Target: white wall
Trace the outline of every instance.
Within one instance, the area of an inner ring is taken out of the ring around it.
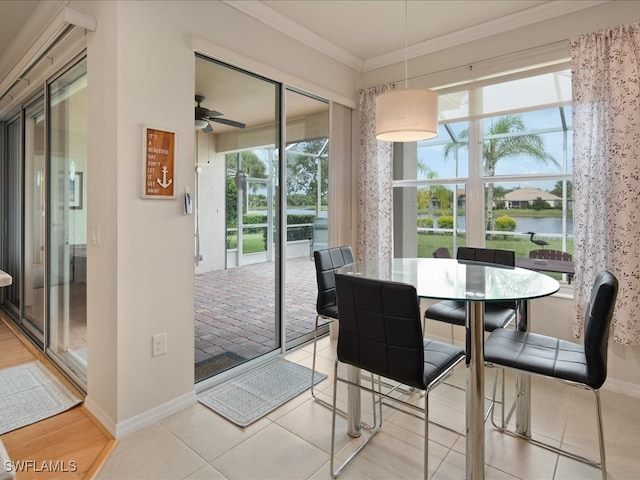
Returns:
[[[269,65],[272,79],[278,71],[289,81],[299,77],[306,86],[317,84],[356,101],[358,74],[219,2],[72,2],[69,6],[97,17],[97,32],[88,33],[89,104],[88,229],[100,230],[101,245],[89,245],[88,280],[88,394],[85,406],[119,437],[195,401],[193,367],[194,361],[193,286],[194,264],[194,218],[183,214],[181,194],[187,185],[194,192],[194,140],[193,129],[194,55],[190,38],[195,35],[211,43],[209,55],[216,56],[216,45],[233,50],[256,65]],[[142,133],[143,124],[177,131],[176,185],[177,198],[170,200],[141,199]],[[151,358],[151,335],[167,332],[167,355]]]

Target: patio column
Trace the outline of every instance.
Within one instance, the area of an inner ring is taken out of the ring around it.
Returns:
[[[410,258],[417,257],[417,187],[394,188],[393,195],[393,226],[394,258]],[[393,147],[393,180],[417,179],[417,142],[410,142],[400,143],[396,142]]]

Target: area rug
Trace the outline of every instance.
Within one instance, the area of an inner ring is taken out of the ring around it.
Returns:
[[[239,426],[245,427],[258,420],[286,402],[302,393],[310,387],[312,370],[292,362],[282,359],[278,359],[249,371],[199,394],[197,398],[200,402]],[[317,383],[325,379],[326,375],[316,372],[313,383]]]
[[[197,382],[222,372],[247,361],[247,359],[232,352],[226,352],[213,357],[196,363],[195,366],[195,381]]]
[[[47,418],[63,412],[80,403],[81,399],[72,392],[52,373],[39,360],[5,369],[0,370],[0,435]]]

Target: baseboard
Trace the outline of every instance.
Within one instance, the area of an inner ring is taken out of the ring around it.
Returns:
[[[116,425],[112,419],[93,401],[91,396],[87,395],[83,403],[83,406],[86,411],[96,419],[99,424],[114,438],[115,438]]]
[[[155,424],[163,419],[176,413],[197,403],[196,393],[194,389],[186,394],[144,412],[117,424],[101,409],[95,404],[89,396],[85,399],[84,406],[111,434],[114,438],[118,439],[122,438],[148,426]]]
[[[115,437],[118,439],[127,436],[141,429],[154,424],[176,413],[197,403],[195,388],[188,393],[176,398],[117,424],[115,430]]]
[[[640,385],[634,383],[626,382],[619,380],[613,379],[609,377],[606,381],[602,388],[604,390],[627,395],[636,398],[640,398]]]

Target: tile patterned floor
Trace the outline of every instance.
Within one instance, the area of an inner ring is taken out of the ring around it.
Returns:
[[[195,363],[201,362],[227,353],[248,360],[273,350],[276,342],[274,295],[276,282],[273,263],[261,263],[242,267],[195,275]],[[300,257],[287,260],[285,295],[287,325],[286,332],[287,339],[295,339],[313,331],[316,313],[315,308],[317,289],[314,262],[307,257]]]
[[[328,479],[331,430],[331,411],[315,402],[307,391],[247,428],[239,428],[199,403],[121,440],[97,476],[98,480],[193,479]],[[533,378],[532,425],[535,434],[589,456],[597,456],[596,426],[592,393],[545,379]],[[339,478],[346,480],[356,479],[377,480],[421,478],[423,431],[420,420],[389,409],[385,411],[383,429]],[[485,479],[601,480],[601,471],[498,432],[488,423],[485,431],[486,453]],[[464,413],[464,392],[441,384],[430,395],[430,415],[433,420],[454,428],[457,434],[432,425],[429,434],[429,474],[432,479],[463,479],[465,466]],[[602,396],[609,479],[628,480],[637,478],[640,465],[637,449],[640,439],[640,399],[602,390]],[[320,342],[318,370],[330,376],[318,385],[321,396],[330,401],[332,393],[332,377],[335,342],[326,336]],[[337,428],[338,457],[343,459],[354,448],[354,441],[346,437],[346,421],[339,416]],[[286,358],[310,367],[312,348],[308,344],[288,354]],[[450,381],[459,385],[464,384],[465,366],[458,366]],[[338,393],[339,402],[346,400],[346,390],[340,386]],[[492,386],[494,375],[487,374],[487,387]]]

